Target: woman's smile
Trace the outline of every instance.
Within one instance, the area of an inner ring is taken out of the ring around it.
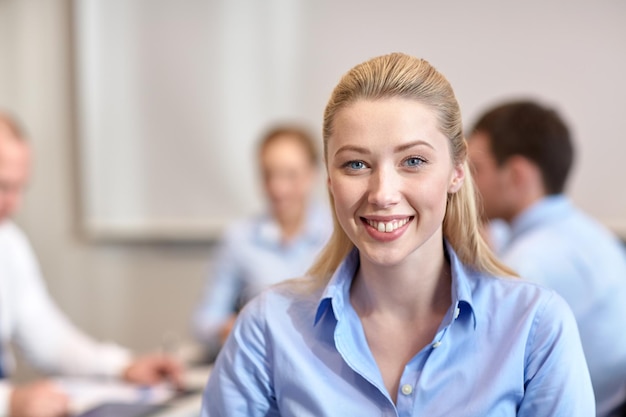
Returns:
[[[371,237],[377,240],[386,242],[394,240],[400,237],[406,230],[412,222],[415,216],[404,216],[400,217],[396,216],[397,217],[378,218],[380,217],[362,217],[360,218],[366,230]]]

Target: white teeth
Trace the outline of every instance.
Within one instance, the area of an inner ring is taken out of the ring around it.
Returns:
[[[400,227],[404,226],[409,220],[409,218],[405,218],[401,220],[395,220],[388,222],[381,222],[370,220],[366,220],[368,224],[382,233],[389,233],[394,231]]]

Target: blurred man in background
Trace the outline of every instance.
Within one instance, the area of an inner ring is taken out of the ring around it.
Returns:
[[[511,227],[507,242],[500,243],[499,254],[503,262],[518,272],[521,276],[552,288],[568,302],[576,317],[595,392],[598,417],[613,416],[618,408],[626,402],[626,332],[622,331],[626,320],[626,254],[620,241],[603,226],[575,207],[563,193],[574,156],[574,147],[567,127],[556,111],[530,101],[504,103],[491,109],[479,118],[469,137],[469,154],[477,187],[481,195],[486,220],[502,219]]]
[[[133,358],[129,351],[116,345],[97,342],[73,326],[53,302],[47,291],[35,256],[27,238],[10,218],[19,207],[24,188],[28,180],[31,166],[31,152],[23,133],[17,123],[8,114],[0,113],[0,416],[21,417],[55,417],[68,415],[69,399],[52,381],[44,380],[22,385],[14,385],[6,378],[14,368],[14,361],[10,351],[10,344],[17,346],[34,366],[46,373],[52,374],[115,377],[134,383],[151,385],[167,379],[176,384],[181,383],[181,366],[175,359],[158,354]]]

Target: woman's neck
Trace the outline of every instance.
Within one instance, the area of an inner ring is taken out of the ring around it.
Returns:
[[[408,259],[400,264],[392,266],[385,266],[375,265],[363,259],[352,286],[351,291],[351,300],[359,315],[380,313],[393,315],[402,320],[424,319],[434,314],[438,316],[447,311],[451,302],[451,277],[450,266],[446,260],[442,249],[439,257],[433,258],[431,254],[421,257],[416,253],[414,258]]]
[[[280,228],[281,234],[281,240],[284,242],[289,242],[299,234],[304,229],[306,216],[304,212],[296,216],[286,219],[277,219],[278,224]]]
[[[297,236],[304,227],[304,219],[302,216],[298,218],[283,221],[279,221],[278,224],[280,227],[281,237],[283,242],[288,242]]]

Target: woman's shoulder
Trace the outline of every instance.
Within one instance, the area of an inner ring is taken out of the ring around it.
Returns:
[[[509,291],[522,294],[528,293],[537,294],[546,294],[552,292],[550,288],[526,279],[522,277],[506,275],[503,273],[498,275],[488,272],[480,271],[474,268],[464,265],[464,270],[472,287],[477,289],[481,289],[495,291]]]
[[[310,314],[314,317],[317,306],[320,300],[322,290],[315,285],[314,281],[307,277],[289,279],[273,285],[267,288],[248,302],[240,314],[254,320],[273,321],[278,321],[283,318],[295,313],[302,314]]]
[[[521,315],[525,312],[533,311],[538,314],[547,314],[556,316],[571,315],[571,310],[563,298],[554,290],[539,283],[533,282],[522,277],[496,276],[484,273],[474,272],[470,278],[472,287],[472,296],[478,304],[505,306],[504,310]]]
[[[236,239],[240,239],[245,236],[252,234],[253,230],[263,221],[263,217],[259,215],[255,215],[253,216],[245,217],[237,219],[228,224],[224,229],[222,235],[222,240]]]
[[[249,347],[255,346],[254,351],[261,352],[261,356],[268,354],[272,347],[282,351],[291,347],[301,338],[303,333],[312,332],[315,327],[316,306],[319,300],[315,293],[306,291],[307,287],[306,283],[301,280],[291,280],[268,288],[252,299],[246,304],[238,316],[231,335],[234,341],[230,341],[230,345],[237,344],[243,344]]]

